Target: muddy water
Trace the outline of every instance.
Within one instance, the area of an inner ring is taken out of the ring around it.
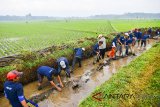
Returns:
[[[149,42],[151,43],[147,45],[146,49],[139,50],[137,49],[136,48],[135,52],[137,56],[130,56],[116,60],[113,60],[110,65],[105,66],[101,71],[97,71],[96,69],[98,65],[99,64],[94,65],[92,64],[93,58],[88,59],[82,62],[83,64],[81,68],[76,67],[75,71],[73,72],[72,77],[73,78],[79,77],[87,73],[91,73],[90,77],[89,75],[89,79],[86,83],[84,82],[83,81],[79,88],[74,89],[73,90],[71,85],[70,85],[63,88],[62,92],[58,92],[54,90],[48,98],[40,102],[39,101],[39,106],[42,107],[77,107],[80,101],[84,98],[88,96],[95,88],[111,78],[117,70],[121,67],[126,65],[131,61],[142,53],[150,48],[151,48],[151,44],[155,42],[153,40]],[[25,86],[24,87],[24,91],[26,98],[29,98],[34,95],[39,94],[48,90],[49,89],[51,89],[51,87],[48,83],[47,86],[45,83],[45,87],[40,91],[37,90],[37,82],[33,82]],[[0,106],[3,107],[7,107],[9,106],[7,100],[3,97],[1,98],[0,99]],[[66,81],[66,78],[63,78],[63,81]]]

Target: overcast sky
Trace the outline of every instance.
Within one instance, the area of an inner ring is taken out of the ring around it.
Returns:
[[[110,14],[121,14],[131,12],[136,12],[155,13],[160,13],[160,0],[0,0],[0,15],[18,15],[23,16],[29,13],[30,13],[34,16],[59,16],[63,17],[74,16],[83,16],[81,17],[93,15]]]

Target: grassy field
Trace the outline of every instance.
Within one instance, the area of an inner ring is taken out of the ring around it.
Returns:
[[[113,27],[114,25],[114,29],[119,32],[124,31],[130,30],[136,28],[144,28],[155,27],[159,27],[160,25],[160,20],[112,20],[111,23]]]
[[[120,69],[117,74],[116,74],[108,81],[107,81],[99,87],[97,87],[95,91],[89,96],[80,103],[79,107],[129,107],[158,107],[158,105],[160,101],[160,89],[159,91],[160,85],[159,83],[160,79],[160,62],[159,64],[160,58],[159,54],[160,52],[160,43],[155,44],[151,49],[144,53],[139,57],[134,60],[128,65]]]
[[[23,51],[28,50],[30,51],[43,49],[50,46],[55,45],[67,44],[71,44],[75,43],[77,39],[88,37],[95,37],[99,34],[101,33],[105,35],[106,35],[112,32],[119,31],[125,31],[138,27],[138,28],[143,27],[159,27],[160,25],[160,20],[110,20],[112,21],[106,20],[65,20],[53,21],[49,20],[47,21],[32,21],[28,23],[22,22],[0,22],[0,57],[14,54],[18,54],[22,52]]]
[[[104,20],[96,21],[90,20],[92,21],[86,20],[82,20],[76,21],[72,20],[72,21],[65,22],[67,21],[51,21],[35,22],[31,22],[27,23],[21,22],[0,23],[0,42],[1,40],[0,45],[1,49],[0,52],[0,56],[6,56],[12,54],[19,53],[24,50],[29,50],[33,51],[34,50],[38,50],[54,45],[60,45],[65,43],[66,44],[75,42],[78,39],[86,37],[94,37],[98,34],[95,33],[102,33],[104,34],[109,33],[113,31],[109,22],[110,21]]]

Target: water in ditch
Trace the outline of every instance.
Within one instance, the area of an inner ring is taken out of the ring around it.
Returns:
[[[43,100],[38,103],[40,107],[77,107],[80,101],[89,95],[95,88],[111,78],[117,71],[119,68],[124,66],[134,59],[142,53],[150,48],[152,47],[150,46],[154,43],[154,39],[149,42],[151,43],[147,45],[146,49],[139,50],[137,49],[135,50],[136,56],[133,56],[133,55],[123,58],[119,58],[121,59],[111,61],[110,65],[104,66],[102,70],[98,71],[96,70],[98,65],[100,65],[98,63],[95,65],[92,64],[93,60],[93,58],[90,58],[82,61],[82,67],[80,68],[76,67],[76,68],[72,75],[72,79],[76,79],[77,78],[79,86],[73,89],[73,87],[72,89],[73,84],[66,84],[61,93],[55,90],[52,91],[47,99]],[[47,83],[48,84],[45,84],[44,88],[40,91],[37,90],[37,81],[24,86],[24,91],[26,98],[29,98],[36,95],[46,92],[52,88],[47,82],[48,81],[43,81]],[[0,103],[1,107],[8,107],[9,105],[7,100],[3,97],[0,98]],[[63,78],[64,83],[66,79],[67,78]]]

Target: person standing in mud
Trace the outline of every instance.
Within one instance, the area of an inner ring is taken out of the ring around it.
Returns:
[[[99,47],[100,51],[100,55],[102,58],[103,60],[105,55],[106,49],[106,39],[105,38],[101,33],[98,37],[98,42],[101,41],[104,43],[100,46]]]
[[[147,31],[149,38],[152,37],[152,28],[149,27],[148,31]]]
[[[96,64],[96,62],[99,62],[100,58],[100,54],[99,45],[100,47],[103,43],[103,41],[100,41],[94,45],[93,48],[93,53],[94,57],[93,64]]]
[[[119,48],[117,44],[119,41],[120,43],[120,35],[118,34],[112,41],[112,46],[115,47],[116,52],[115,53],[115,57],[113,58],[116,58],[116,53],[119,49],[117,48]]]
[[[20,76],[24,73],[20,72],[19,72],[15,70],[11,71],[7,74],[7,80],[4,84],[4,92],[5,96],[9,101],[9,102],[12,106],[13,107],[29,107],[27,104],[27,102],[24,95],[23,91],[23,87],[21,83],[18,82],[20,78]]]
[[[40,66],[37,71],[38,75],[38,87],[39,85],[38,90],[41,90],[42,88],[42,84],[41,86],[44,76],[47,77],[47,78],[51,85],[55,87],[58,91],[59,91],[63,90],[59,87],[53,82],[52,75],[56,76],[58,81],[59,81],[59,82],[62,88],[63,87],[64,87],[58,72],[57,70],[48,66]]]
[[[85,52],[85,48],[74,48],[75,55],[72,63],[72,70],[71,70],[73,73],[74,67],[75,65],[78,60],[79,66],[80,68],[82,66],[81,62],[83,55],[84,50]]]
[[[132,38],[131,40],[128,33],[125,33],[126,43],[125,44],[126,52],[125,53],[127,57],[129,54],[129,48],[132,54]]]
[[[61,70],[64,70],[66,74],[66,76],[70,78],[70,74],[69,61],[68,62],[67,58],[63,57],[61,57],[57,60],[58,70],[59,75],[61,72]]]
[[[119,56],[122,56],[123,58],[124,54],[125,44],[125,37],[123,36],[123,32],[121,36],[120,37],[120,38],[118,42],[119,46],[119,50],[118,48],[119,52]]]
[[[139,48],[142,36],[142,34],[141,29],[138,29],[138,33],[137,37],[138,47]]]
[[[135,55],[134,49],[136,41],[135,37],[132,32],[133,31],[129,31],[129,33],[128,31],[129,37],[132,41],[131,50],[132,48],[132,54]]]
[[[141,49],[144,44],[144,49],[146,46],[146,40],[149,39],[149,35],[147,33],[146,31],[145,33],[142,37],[141,44]]]
[[[138,29],[137,28],[132,32],[134,33],[135,41],[135,46],[137,41],[138,35]]]

